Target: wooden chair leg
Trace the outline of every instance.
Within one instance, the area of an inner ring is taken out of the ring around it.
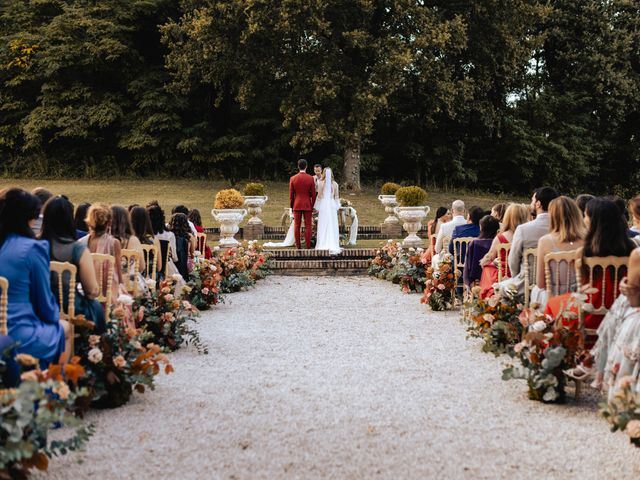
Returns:
[[[575,399],[576,401],[579,400],[581,394],[582,386],[582,381],[580,380],[574,380],[575,382]]]

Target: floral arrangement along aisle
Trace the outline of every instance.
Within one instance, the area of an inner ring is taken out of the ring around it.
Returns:
[[[220,285],[220,293],[231,293],[247,289],[254,286],[258,280],[263,279],[270,273],[269,266],[269,259],[268,255],[264,253],[263,248],[255,241],[244,242],[237,247],[231,248],[225,250],[214,248],[212,262],[219,270],[221,280]]]
[[[2,442],[0,450],[0,478],[26,479],[31,469],[46,471],[50,457],[81,449],[93,433],[93,426],[85,424],[71,412],[77,399],[87,394],[86,390],[77,386],[79,381],[86,373],[75,356],[71,362],[63,367],[53,365],[46,371],[41,371],[38,367],[38,360],[29,355],[19,354],[16,358],[23,368],[22,381],[17,389],[0,389],[0,403],[2,411],[2,421],[0,425],[0,438]],[[69,428],[65,439],[50,440],[48,432],[55,424]],[[62,378],[63,373],[72,388]]]
[[[557,319],[535,311],[525,311],[520,317],[525,329],[522,340],[513,347],[513,355],[520,365],[509,365],[503,372],[503,380],[518,379],[527,379],[530,399],[549,403],[554,402],[560,403],[565,401],[565,388],[567,381],[564,371],[575,367],[581,342],[581,336],[576,315],[569,311],[562,312]]]
[[[426,280],[424,294],[420,302],[426,304],[434,311],[438,311],[451,310],[455,304],[455,291],[457,284],[459,273],[454,271],[453,264],[453,255],[447,253],[443,256],[436,270],[430,265],[426,271]],[[422,263],[426,263],[426,257]]]
[[[640,392],[634,391],[634,386],[638,380],[632,376],[628,376],[620,379],[619,384],[620,388],[609,402],[601,405],[600,414],[610,423],[612,432],[623,431],[628,435],[631,443],[640,449]]]
[[[206,310],[218,304],[222,299],[220,295],[220,286],[222,279],[220,272],[221,270],[216,264],[217,262],[205,259],[197,251],[194,261],[194,269],[188,284],[190,291],[187,296],[194,307],[201,311]]]
[[[389,240],[383,247],[376,252],[376,256],[371,260],[368,272],[368,274],[400,285],[404,293],[423,293],[427,278],[427,267],[430,263],[424,250],[420,248],[417,249],[413,248],[405,249],[397,242],[393,240]]]
[[[472,298],[469,304],[465,306],[469,310],[470,325],[468,329],[470,336],[483,339],[483,351],[498,355],[506,353],[512,354],[514,346],[520,341],[527,322],[523,323],[529,310],[523,312],[523,295],[519,295],[514,291],[508,291],[503,294],[498,292],[488,299],[481,299],[480,294],[480,287],[475,286],[472,291]]]

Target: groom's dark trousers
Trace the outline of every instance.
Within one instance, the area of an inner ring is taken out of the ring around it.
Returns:
[[[312,212],[316,197],[315,182],[312,176],[302,171],[290,178],[290,206],[294,214],[294,226],[296,247],[301,249],[301,219],[304,218],[305,228],[305,241],[307,249],[311,249],[312,223]]]

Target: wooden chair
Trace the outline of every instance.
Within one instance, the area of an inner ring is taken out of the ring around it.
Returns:
[[[91,253],[94,262],[95,270],[99,288],[99,296],[95,299],[104,305],[105,313],[105,317],[109,320],[112,297],[112,292],[115,263],[115,258],[111,255],[95,253]]]
[[[74,352],[75,334],[75,326],[73,321],[75,317],[75,303],[76,283],[77,267],[69,262],[64,262],[50,261],[50,271],[53,277],[57,281],[52,281],[52,287],[57,286],[57,292],[52,292],[57,295],[60,308],[60,319],[65,320],[69,322],[71,343],[71,355],[73,356]],[[66,310],[65,307],[65,284],[64,282],[65,276],[68,276],[68,292],[66,292]]]
[[[143,272],[143,276],[146,281],[153,280],[153,282],[146,282],[151,290],[155,290],[155,283],[157,280],[157,275],[159,259],[158,254],[159,249],[157,245],[149,245],[143,244],[142,246],[145,263],[145,268]]]
[[[587,336],[596,336],[597,330],[584,328],[585,314],[604,315],[610,310],[606,305],[607,280],[613,283],[613,295],[612,300],[615,301],[620,294],[619,285],[620,281],[626,276],[629,261],[629,257],[618,257],[614,256],[602,257],[584,257],[580,256],[575,262],[577,286],[577,290],[581,291],[583,285],[592,286],[600,291],[600,305],[595,305],[594,294],[587,294],[587,299],[580,304],[579,312],[580,328],[584,339]],[[602,278],[598,281],[598,285],[594,285],[594,277],[600,270]],[[583,307],[589,304],[588,311]]]
[[[460,270],[460,278],[462,275],[462,270],[464,267],[464,261],[469,244],[477,238],[475,237],[461,237],[453,239],[453,252],[454,270]]]
[[[536,283],[537,267],[537,248],[526,248],[523,253],[523,263],[524,285],[524,297],[525,307],[529,307],[531,290]]]
[[[198,232],[196,236],[197,244],[197,248],[196,248],[201,254],[204,258],[205,252],[207,236],[206,233],[202,232]]]
[[[451,237],[449,236],[445,236],[447,237],[443,237],[442,247],[439,253],[438,251],[437,253],[441,254],[449,251],[449,246],[451,242]]]
[[[8,319],[7,315],[8,301],[8,293],[9,283],[7,279],[3,277],[0,277],[0,335],[4,336],[8,335]]]
[[[121,254],[122,272],[124,284],[127,291],[134,297],[138,295],[138,286],[137,275],[139,271],[140,259],[140,254],[137,250],[127,249],[122,249]]]
[[[546,292],[549,298],[571,292],[577,292],[577,285],[575,263],[578,257],[578,250],[572,250],[564,252],[554,252],[546,254],[544,258],[544,268]],[[552,263],[556,265],[555,274],[555,278],[552,279],[551,270]]]
[[[509,274],[508,259],[511,247],[511,243],[499,243],[498,248],[497,254],[498,268],[498,282],[501,282],[511,276]],[[502,262],[502,258],[505,258],[505,263]]]

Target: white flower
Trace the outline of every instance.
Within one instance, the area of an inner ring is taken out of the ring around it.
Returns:
[[[194,256],[197,257],[201,255],[201,252],[199,250],[195,250],[194,252]]]
[[[517,343],[513,348],[515,353],[520,353],[524,347],[523,343]]]
[[[546,322],[542,321],[543,320],[538,320],[531,325],[531,329],[536,332],[541,332],[546,329],[547,325]]]
[[[132,305],[133,303],[134,302],[132,297],[128,295],[122,294],[117,298],[117,303],[119,303],[125,305]]]
[[[183,276],[177,273],[175,275],[174,273],[171,277],[174,281],[179,282],[183,280]]]
[[[156,281],[152,279],[146,279],[145,282],[148,287],[151,287],[149,288],[155,287],[156,283]]]
[[[215,251],[219,251],[220,249],[220,247],[218,246],[216,246],[212,249]]]
[[[543,400],[546,401],[552,401],[556,400],[558,396],[556,391],[553,387],[549,387],[543,396]]]
[[[93,363],[98,363],[102,360],[103,356],[102,352],[97,348],[92,348],[88,353],[88,359]]]

